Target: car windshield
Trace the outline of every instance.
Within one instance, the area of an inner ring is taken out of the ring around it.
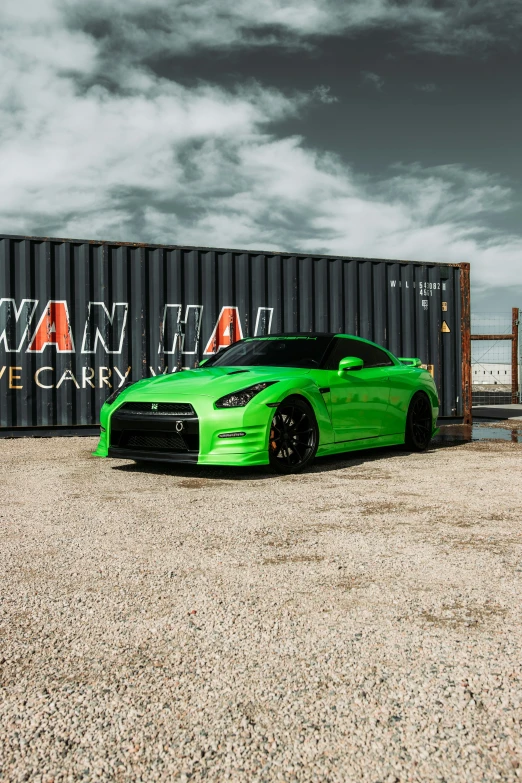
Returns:
[[[205,364],[206,367],[213,366],[261,366],[311,368],[321,368],[323,358],[332,338],[328,335],[311,337],[303,335],[303,337],[271,338],[249,339],[238,342],[211,357]]]

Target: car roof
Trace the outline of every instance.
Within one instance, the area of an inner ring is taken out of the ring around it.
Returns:
[[[253,338],[251,337],[246,339],[250,339],[275,338],[284,338],[305,337],[309,338],[324,337],[332,337],[336,335],[336,333],[324,332],[284,332],[282,333],[272,333],[264,335],[257,335]]]
[[[245,339],[264,339],[277,338],[281,339],[288,338],[311,338],[326,337],[332,339],[335,337],[347,338],[359,341],[368,344],[373,345],[383,350],[390,355],[394,355],[385,347],[373,341],[356,335],[337,332],[285,332],[283,333],[273,333],[266,335],[260,335],[253,337],[242,338]]]
[[[285,332],[281,333],[272,333],[265,335],[257,335],[253,337],[247,337],[244,339],[260,339],[277,338],[281,339],[288,338],[308,338],[327,337],[332,338],[337,336],[341,337],[345,337],[366,342],[372,342],[361,337],[355,335],[336,332]]]

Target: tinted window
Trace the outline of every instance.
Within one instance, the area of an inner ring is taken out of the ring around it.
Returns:
[[[319,368],[327,348],[331,342],[331,336],[312,337],[253,339],[241,341],[235,344],[213,356],[206,362],[205,366],[262,366],[312,368]]]
[[[336,338],[336,343],[328,359],[328,369],[337,369],[341,359],[351,356],[359,358],[363,360],[365,368],[371,367],[388,366],[393,365],[393,362],[385,352],[377,347],[360,341],[347,338]]]

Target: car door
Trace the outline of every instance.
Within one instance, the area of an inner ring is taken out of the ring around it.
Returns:
[[[328,360],[330,395],[330,410],[335,442],[339,442],[374,438],[387,433],[387,417],[390,393],[389,370],[394,364],[386,353],[372,344],[350,338],[338,337],[337,342]],[[339,360],[350,356],[363,359],[364,365],[362,369],[345,372],[341,377],[338,373]]]

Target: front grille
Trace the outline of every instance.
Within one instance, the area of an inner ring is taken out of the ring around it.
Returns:
[[[158,415],[187,416],[195,416],[195,411],[192,405],[187,403],[153,402],[127,402],[122,405],[120,410],[125,412],[141,414]]]
[[[191,405],[187,403],[154,403],[158,409],[151,409],[152,403],[138,402],[128,402],[115,411],[111,418],[110,429],[110,451],[114,451],[113,457],[119,452],[142,455],[146,458],[155,453],[169,459],[178,455],[185,459],[196,459],[199,452],[199,422]]]
[[[155,451],[163,451],[163,450],[175,452],[188,451],[187,445],[184,439],[176,433],[154,433],[144,432],[142,433],[128,433],[125,439],[125,447],[131,449],[139,449]]]

